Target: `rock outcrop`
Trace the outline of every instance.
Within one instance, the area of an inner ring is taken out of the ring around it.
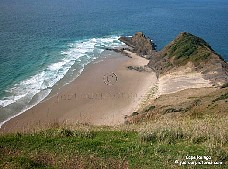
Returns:
[[[174,70],[181,66],[185,66],[195,71],[200,72],[204,75],[205,79],[211,80],[212,83],[216,85],[220,85],[228,82],[228,65],[220,55],[215,52],[209,44],[202,39],[187,32],[183,32],[178,35],[175,40],[171,42],[160,51],[158,57],[152,57],[148,65],[148,66],[152,68],[159,74],[163,74]]]
[[[185,32],[180,33],[177,37],[160,51],[156,52],[155,44],[141,32],[137,32],[134,36],[130,37],[121,37],[120,40],[132,48],[131,51],[136,53],[142,56],[150,59],[148,66],[157,73],[157,76],[168,73],[174,71],[180,67],[184,68],[185,67],[194,71],[200,72],[204,75],[205,79],[209,80],[215,85],[221,85],[228,82],[228,65],[220,55],[216,53],[208,43],[202,39],[189,33]]]
[[[152,40],[147,37],[141,32],[137,32],[136,34],[131,37],[120,37],[119,40],[123,42],[127,45],[131,47],[132,47],[132,52],[134,52],[140,55],[145,57],[148,56],[152,55],[156,50],[156,46],[152,41]]]

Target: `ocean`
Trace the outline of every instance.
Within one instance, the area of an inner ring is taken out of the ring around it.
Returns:
[[[1,0],[0,3],[0,126],[6,121],[14,117],[37,104],[48,96],[54,88],[59,87],[68,83],[78,77],[88,63],[100,57],[102,52],[108,47],[116,47],[122,44],[117,38],[122,35],[131,35],[138,31],[142,31],[156,43],[159,50],[176,37],[180,32],[186,31],[203,38],[211,45],[214,50],[218,53],[226,60],[228,60],[228,0],[190,0],[186,1],[178,0],[135,0],[133,1],[127,0],[26,0]]]

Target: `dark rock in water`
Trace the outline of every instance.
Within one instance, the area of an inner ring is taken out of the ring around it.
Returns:
[[[105,48],[105,50],[109,51],[113,51],[117,53],[121,53],[125,55],[126,53],[125,54],[124,50],[129,50],[130,52],[131,48],[129,47],[125,47],[127,48]]]
[[[127,45],[133,48],[132,51],[133,52],[137,53],[138,54],[143,56],[145,55],[149,55],[149,56],[154,52],[156,51],[156,47],[154,43],[141,32],[137,32],[134,36],[130,37],[121,37],[118,39]]]
[[[130,66],[126,67],[130,70],[133,70],[141,72],[152,72],[152,69],[150,68],[146,65],[144,66]]]
[[[105,50],[111,51],[115,49],[112,48],[105,48]]]

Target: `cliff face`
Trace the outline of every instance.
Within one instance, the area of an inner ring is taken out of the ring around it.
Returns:
[[[160,75],[172,71],[176,68],[183,66],[187,66],[191,65],[191,68],[196,71],[204,73],[205,78],[211,80],[215,84],[222,84],[228,82],[228,64],[223,60],[221,56],[216,53],[207,42],[202,39],[187,32],[183,32],[178,35],[175,39],[162,49],[156,57],[151,57],[150,61],[148,66],[156,71]]]
[[[131,37],[120,37],[120,39],[119,40],[123,42],[127,45],[131,47],[132,47],[132,52],[134,52],[142,56],[149,55],[150,55],[155,52],[156,48],[155,44],[141,32],[137,32],[136,34]]]
[[[176,39],[171,42],[160,51],[160,59],[164,60],[168,63],[165,67],[181,66],[187,64],[188,62],[192,62],[196,67],[203,63],[205,63],[209,60],[213,58],[218,58],[219,60],[223,60],[219,55],[215,53],[213,49],[209,46],[209,44],[202,39],[193,35],[189,33],[184,32],[179,34],[176,38]]]
[[[159,52],[156,51],[155,44],[141,32],[137,32],[134,36],[130,37],[121,37],[119,40],[123,42],[132,48],[131,51],[149,59],[151,59],[147,66],[154,70],[157,74],[157,76],[171,72],[175,71],[180,67],[185,68],[189,68],[193,71],[201,72],[204,75],[205,79],[209,79],[214,85],[221,85],[228,82],[228,64],[224,61],[222,57],[216,53],[208,43],[202,39],[189,33],[185,32],[180,33],[179,35]]]

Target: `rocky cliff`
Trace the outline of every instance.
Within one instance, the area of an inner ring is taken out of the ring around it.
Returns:
[[[156,72],[158,76],[174,71],[180,67],[190,68],[194,71],[200,72],[204,75],[205,79],[209,79],[215,85],[221,85],[228,82],[228,65],[219,54],[217,54],[207,42],[200,38],[189,33],[185,32],[180,33],[177,37],[160,51],[156,52],[155,48],[155,44],[151,42],[150,38],[146,38],[144,34],[137,32],[134,36],[130,38],[126,37],[121,37],[120,40],[133,48],[132,51],[139,54],[148,56],[146,57],[151,59],[148,65],[151,68]]]
[[[149,55],[149,56],[153,54],[156,50],[156,46],[155,45],[152,41],[152,40],[147,37],[141,32],[137,32],[136,34],[131,37],[120,37],[119,40],[123,42],[127,45],[131,47],[132,47],[132,52],[134,52],[142,56]]]

